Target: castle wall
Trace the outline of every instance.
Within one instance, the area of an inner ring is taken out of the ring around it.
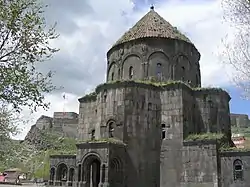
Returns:
[[[114,80],[121,79],[125,80],[129,79],[133,80],[144,79],[151,79],[151,78],[164,81],[170,80],[182,80],[186,82],[190,82],[192,86],[196,87],[200,86],[201,79],[200,74],[199,60],[200,56],[194,46],[185,42],[176,40],[155,39],[151,39],[147,38],[149,39],[138,40],[120,45],[114,48],[108,53],[108,57],[107,80],[109,82]],[[133,70],[133,75],[131,78],[129,75],[131,66]]]
[[[220,187],[248,187],[250,183],[250,152],[223,152],[225,153],[221,153],[221,176],[222,186]],[[243,181],[235,181],[234,178],[234,161],[237,160],[238,158],[241,162],[242,160],[243,168]]]
[[[53,118],[46,116],[42,115],[36,122],[36,127],[40,129],[41,130],[49,129],[53,127],[52,123],[53,119]]]
[[[190,141],[192,142],[184,142],[184,145],[182,149],[182,166],[183,166],[181,171],[181,184],[178,186],[185,187],[218,187],[218,173],[219,173],[218,169],[219,163],[217,157],[218,155],[216,143],[213,141],[208,141],[194,142]]]
[[[75,138],[77,137],[77,132],[78,118],[78,114],[73,112],[54,112],[53,119],[53,131],[57,133],[63,134],[68,137]]]
[[[166,135],[165,139],[162,139],[161,146],[161,154],[160,158],[161,162],[160,169],[160,186],[163,187],[175,186],[179,186],[180,170],[181,172],[182,163],[180,162],[181,158],[181,153],[183,137],[183,89],[179,88],[166,90],[161,94],[162,105],[161,112],[161,123],[166,125],[166,128],[162,129],[166,131]]]
[[[231,121],[231,125],[235,127],[245,128],[250,127],[250,121],[248,117],[248,115],[242,114],[230,114]]]

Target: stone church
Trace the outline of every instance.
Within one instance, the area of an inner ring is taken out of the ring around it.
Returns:
[[[227,92],[218,88],[201,88],[200,59],[200,53],[192,42],[184,35],[163,18],[151,7],[150,11],[144,16],[114,44],[107,53],[107,76],[106,83],[97,86],[94,92],[79,99],[79,113],[77,153],[73,155],[50,155],[50,175],[49,186],[98,187],[250,187],[250,153],[246,150],[237,150],[231,140],[231,132],[229,102],[231,98]]]

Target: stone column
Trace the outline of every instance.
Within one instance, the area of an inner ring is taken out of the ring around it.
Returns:
[[[104,181],[102,181],[102,177],[103,173],[102,166],[101,167],[101,179],[99,185],[99,187],[109,187],[108,176],[108,168],[106,164],[105,165],[105,169],[104,173],[105,177],[104,176]]]

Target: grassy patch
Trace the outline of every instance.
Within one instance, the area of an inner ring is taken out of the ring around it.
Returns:
[[[91,92],[93,93],[90,93],[78,99],[80,102],[84,102],[95,101],[97,97],[97,96],[96,92]]]
[[[192,134],[190,135],[186,138],[184,139],[187,141],[195,141],[210,140],[221,140],[224,136],[223,134],[215,133],[206,133],[202,134]]]

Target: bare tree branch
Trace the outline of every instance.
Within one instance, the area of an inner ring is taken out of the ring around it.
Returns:
[[[236,35],[234,41],[230,41],[226,37],[223,42],[225,49],[222,54],[223,58],[223,62],[230,65],[234,69],[234,73],[232,80],[235,84],[238,87],[242,90],[245,98],[250,98],[250,45],[249,47],[250,39],[250,35],[249,31],[250,27],[250,0],[223,0],[222,5],[224,12],[224,17],[225,21],[231,25],[236,31]]]

